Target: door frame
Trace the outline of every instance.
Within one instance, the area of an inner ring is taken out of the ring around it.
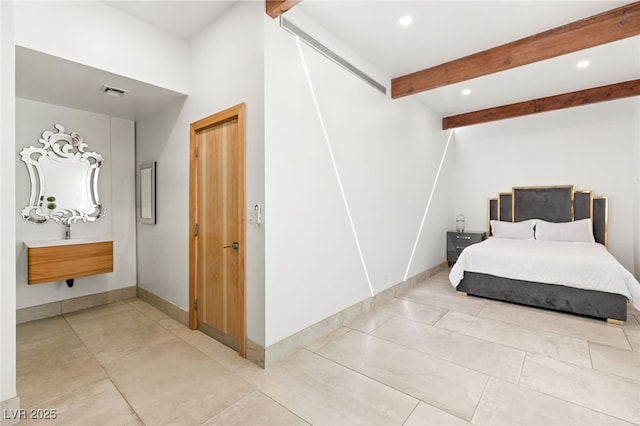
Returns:
[[[241,209],[238,262],[239,273],[238,278],[239,293],[241,297],[238,310],[240,329],[238,345],[239,356],[246,357],[246,290],[245,281],[246,269],[245,264],[246,242],[246,174],[245,152],[246,148],[246,104],[242,103],[191,123],[190,128],[190,171],[189,206],[190,210],[189,217],[189,328],[195,330],[198,326],[198,319],[196,306],[197,294],[197,269],[198,264],[197,251],[198,238],[196,228],[199,210],[197,181],[198,171],[197,132],[204,129],[232,120],[237,119],[238,123],[237,135],[239,146],[237,159],[240,170],[238,178],[238,191]]]

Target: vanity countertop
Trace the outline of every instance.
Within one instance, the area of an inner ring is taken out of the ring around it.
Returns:
[[[24,241],[24,245],[28,248],[36,248],[69,245],[87,244],[91,243],[106,242],[113,241],[110,239],[99,238],[89,237],[84,238],[60,239],[47,240],[31,241]]]

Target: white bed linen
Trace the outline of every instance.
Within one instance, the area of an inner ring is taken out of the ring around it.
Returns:
[[[506,278],[561,285],[584,289],[620,294],[628,298],[633,307],[640,310],[640,284],[607,250],[603,245],[596,243],[506,239],[492,237],[482,242],[465,248],[449,274],[450,281],[455,288],[464,276],[464,271],[482,273]]]

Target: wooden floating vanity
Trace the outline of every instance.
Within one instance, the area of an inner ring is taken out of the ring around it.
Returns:
[[[76,239],[64,240],[25,242],[27,249],[28,284],[36,284],[60,281],[98,274],[113,272],[113,241]]]

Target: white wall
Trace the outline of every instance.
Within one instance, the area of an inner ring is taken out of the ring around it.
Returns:
[[[247,104],[246,161],[247,207],[264,202],[264,120],[263,23],[264,7],[263,2],[240,2],[190,41],[188,69],[191,94],[184,103],[178,102],[153,115],[138,121],[136,131],[138,164],[157,160],[158,225],[138,225],[138,282],[141,287],[188,311],[189,171],[189,127],[191,123],[242,102]],[[247,334],[249,339],[264,346],[264,228],[248,224],[246,238]]]
[[[266,342],[268,346],[381,291],[403,281],[427,202],[446,143],[447,133],[440,130],[440,118],[414,98],[391,100],[304,44],[301,46],[335,161],[335,170],[295,39],[279,27],[277,21],[265,19],[265,111],[266,133],[265,145],[266,223]],[[444,261],[445,230],[452,225],[451,164],[446,161],[409,273],[409,277]],[[301,28],[332,47],[336,40],[306,18]],[[364,262],[363,266],[344,200],[348,205]],[[363,67],[365,62],[354,56],[347,58]],[[341,55],[349,55],[344,46],[336,46]],[[336,170],[340,176],[344,192],[344,199],[338,181]],[[370,74],[381,76],[376,70],[365,69]]]
[[[54,105],[16,98],[16,128],[15,149],[17,154],[26,146],[42,146],[37,142],[44,130],[55,131],[54,124],[62,124],[67,132],[76,131],[82,136],[90,151],[95,151],[103,156],[104,162],[99,175],[98,186],[100,200],[106,208],[106,216],[95,222],[79,222],[72,225],[72,238],[94,237],[114,240],[114,272],[75,279],[75,287],[69,288],[64,281],[34,285],[27,285],[27,254],[23,241],[55,239],[63,238],[64,228],[61,223],[51,221],[40,225],[30,224],[18,212],[29,203],[30,183],[27,167],[16,154],[14,162],[16,169],[15,188],[16,212],[15,216],[16,230],[15,250],[17,257],[17,309],[136,285],[135,196],[134,123],[131,121]]]
[[[15,112],[14,108],[15,88],[15,57],[14,34],[14,4],[10,1],[1,1],[0,6],[0,137],[5,142],[0,144],[0,196],[3,201],[0,205],[0,261],[0,403],[16,397],[16,294],[15,279],[16,275],[15,262],[15,186],[15,146],[12,142],[15,138]]]
[[[98,1],[21,1],[16,4],[16,23],[15,44],[55,56],[182,93],[188,93],[188,46],[186,41]]]
[[[487,199],[496,196],[498,192],[509,191],[514,186],[573,184],[576,189],[591,189],[598,195],[606,195],[609,199],[609,250],[632,273],[635,268],[634,227],[638,225],[638,170],[640,166],[637,153],[639,141],[637,99],[624,99],[456,129],[454,149],[455,156],[454,201],[455,211],[465,214],[468,227],[482,229],[487,227]]]

